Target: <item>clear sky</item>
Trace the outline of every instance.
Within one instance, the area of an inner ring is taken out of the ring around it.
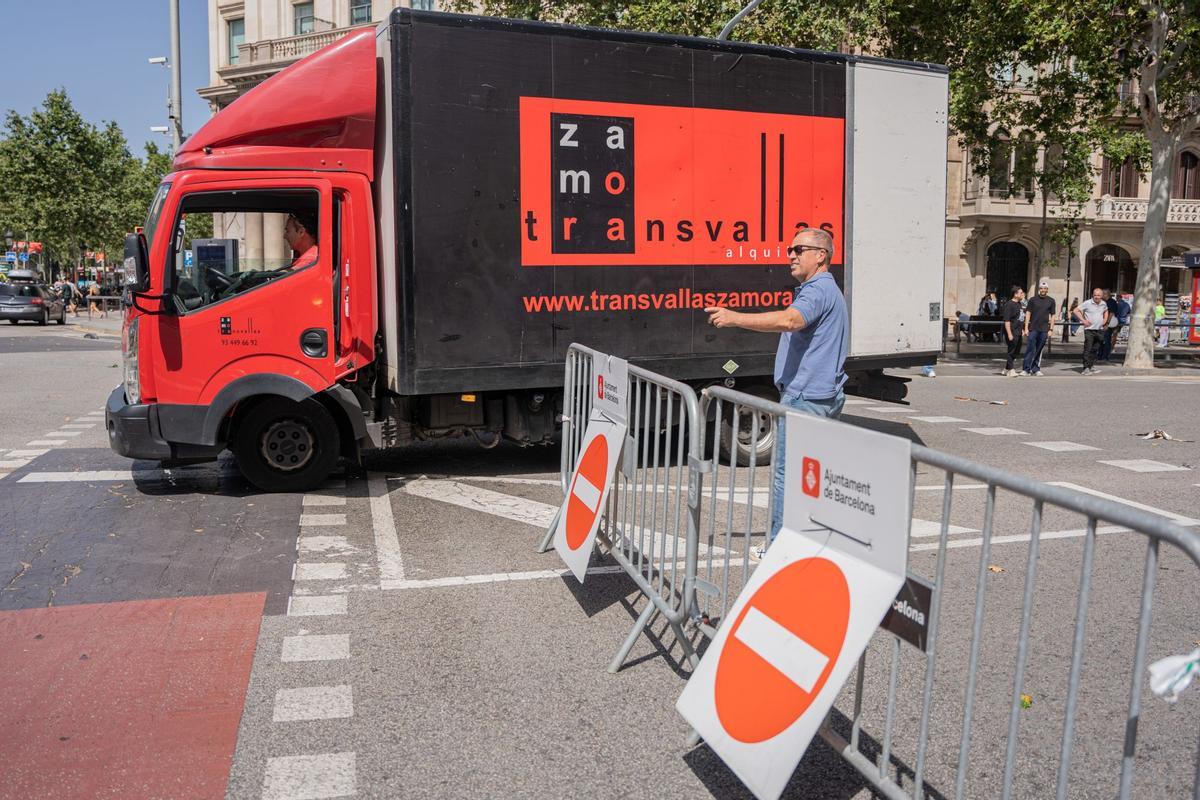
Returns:
[[[53,89],[64,88],[83,117],[95,125],[111,119],[122,128],[133,152],[141,157],[144,142],[154,140],[165,150],[171,138],[148,130],[151,125],[168,125],[167,97],[170,77],[166,67],[147,64],[148,56],[170,56],[168,0],[0,0],[0,28],[6,44],[0,57],[0,109],[29,113]],[[209,117],[208,105],[195,92],[209,82],[206,0],[180,0],[183,124],[185,135],[195,132]]]

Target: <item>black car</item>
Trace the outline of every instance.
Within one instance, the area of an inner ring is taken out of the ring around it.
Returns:
[[[55,319],[58,324],[65,324],[66,304],[48,287],[31,283],[0,283],[0,319],[6,319],[13,325],[22,320],[34,321],[43,326],[51,319]]]

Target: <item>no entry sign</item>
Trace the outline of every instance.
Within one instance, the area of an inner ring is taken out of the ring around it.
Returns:
[[[911,500],[910,444],[904,440],[805,415],[789,415],[783,529],[728,613],[726,619],[677,702],[677,709],[758,798],[773,800],[780,795],[847,678],[905,580]]]
[[[594,411],[588,425],[580,451],[580,456],[573,473],[555,531],[554,546],[564,562],[580,582],[584,581],[599,524],[611,486],[613,475],[620,458],[626,427],[623,421],[614,421]]]

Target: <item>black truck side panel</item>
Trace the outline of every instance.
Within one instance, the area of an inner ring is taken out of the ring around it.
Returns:
[[[399,10],[392,14],[393,120],[396,226],[400,297],[382,299],[402,309],[396,385],[406,394],[544,387],[559,384],[566,347],[575,340],[682,379],[724,378],[726,361],[736,361],[735,377],[770,374],[776,340],[774,336],[708,326],[701,306],[714,301],[753,311],[784,307],[794,286],[783,251],[799,224],[828,227],[838,243],[845,223],[842,146],[825,153],[825,142],[844,137],[846,59],[836,55]],[[680,197],[668,183],[693,170],[708,170],[707,188],[692,186],[697,197]],[[724,151],[701,136],[716,125]],[[729,198],[708,199],[715,185],[727,186]],[[802,140],[808,124],[827,137]],[[840,251],[834,256],[835,276],[842,280]],[[674,118],[680,121],[678,138],[670,138]]]

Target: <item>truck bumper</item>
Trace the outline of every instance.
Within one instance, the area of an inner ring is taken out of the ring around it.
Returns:
[[[151,406],[146,404],[127,404],[122,385],[117,387],[109,396],[105,411],[105,424],[111,449],[120,455],[135,459],[162,460],[172,458],[172,448],[168,443],[155,435],[151,427]]]

